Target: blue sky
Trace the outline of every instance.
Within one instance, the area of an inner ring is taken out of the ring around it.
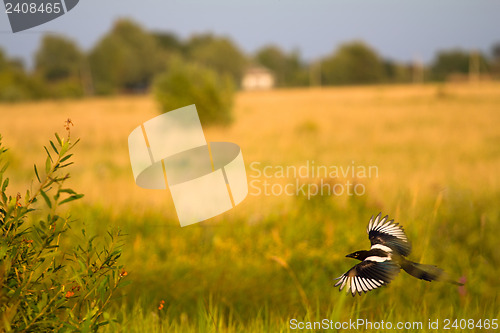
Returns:
[[[109,30],[115,19],[128,16],[150,30],[166,30],[174,32],[184,39],[195,33],[212,32],[229,36],[246,52],[250,53],[267,44],[274,43],[287,50],[298,48],[305,59],[310,60],[329,54],[341,43],[355,39],[362,39],[375,48],[383,57],[403,61],[418,59],[429,62],[438,50],[458,47],[466,49],[478,49],[488,53],[493,43],[500,42],[500,0],[425,0],[415,1],[393,0],[266,0],[112,0],[82,0],[71,12],[55,20],[27,31],[12,34],[3,5],[0,5],[0,47],[7,51],[8,55],[22,57],[29,63],[44,33],[60,33],[73,39],[85,50],[89,50],[100,37]]]

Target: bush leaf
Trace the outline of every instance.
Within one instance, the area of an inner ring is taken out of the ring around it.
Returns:
[[[40,192],[40,193],[44,199],[46,203],[49,208],[52,208],[52,204],[51,204],[50,200],[47,195],[42,189]]]
[[[65,203],[70,202],[81,198],[85,195],[81,194],[75,194],[77,195],[73,195],[63,200],[59,203],[61,205]]]

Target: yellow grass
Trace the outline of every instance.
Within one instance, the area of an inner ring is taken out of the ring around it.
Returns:
[[[495,170],[500,170],[500,85],[491,83],[474,85],[385,86],[242,92],[237,95],[234,111],[235,123],[227,128],[212,127],[205,130],[208,141],[231,141],[241,145],[247,167],[255,160],[263,165],[304,165],[308,159],[319,165],[348,166],[352,164],[378,167],[378,177],[363,180],[371,201],[395,202],[402,191],[407,190],[416,198],[431,193],[435,196],[448,186],[455,185],[481,192],[499,188],[500,178]],[[158,109],[151,96],[100,98],[77,101],[49,101],[26,104],[0,104],[0,130],[6,146],[11,148],[11,163],[24,177],[19,188],[24,188],[32,175],[32,160],[44,161],[43,152],[40,148],[54,132],[64,132],[63,121],[70,117],[76,126],[71,129],[71,136],[81,138],[73,170],[73,186],[86,194],[86,200],[107,205],[159,206],[169,209],[173,208],[169,194],[163,191],[143,190],[135,186],[130,168],[127,144],[128,134],[141,123],[157,115]],[[244,205],[262,207],[262,198],[250,197]]]

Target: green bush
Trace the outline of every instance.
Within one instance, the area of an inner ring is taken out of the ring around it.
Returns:
[[[341,45],[333,55],[329,56],[322,60],[321,67],[322,82],[327,85],[368,84],[380,83],[385,80],[385,76],[383,63],[380,57],[374,49],[359,40]]]
[[[14,68],[7,68],[0,72],[0,102],[16,102],[28,100],[37,100],[49,96],[48,89],[44,86],[43,82],[34,77],[28,75],[22,70]]]
[[[231,113],[234,96],[234,84],[232,80],[227,74],[219,75],[215,71],[197,64],[184,62],[179,59],[175,59],[170,64],[166,72],[162,74],[155,80],[153,88],[155,97],[160,105],[162,112],[166,112],[192,104],[196,105],[202,124],[228,124],[232,119]]]
[[[82,84],[79,80],[75,79],[64,79],[50,85],[52,96],[55,98],[80,98],[84,97],[85,93]]]
[[[62,139],[56,134],[57,142],[50,141],[49,148],[45,147],[47,158],[42,172],[34,165],[36,189],[27,190],[23,199],[20,193],[12,197],[6,194],[10,179],[4,177],[8,165],[5,161],[6,149],[2,147],[0,138],[0,226],[1,230],[0,247],[0,331],[31,332],[58,331],[56,332],[76,331],[85,332],[96,331],[111,320],[107,311],[114,292],[124,284],[126,272],[116,263],[121,254],[118,231],[110,232],[102,246],[98,237],[87,237],[84,227],[81,231],[81,241],[75,242],[75,237],[70,234],[70,227],[76,223],[68,216],[59,215],[60,206],[78,199],[84,196],[64,186],[70,175],[62,171],[72,164],[70,151],[76,143],[71,143],[68,130],[68,138]]]

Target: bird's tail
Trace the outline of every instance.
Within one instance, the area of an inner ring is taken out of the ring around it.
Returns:
[[[463,283],[456,282],[455,280],[451,279],[447,273],[443,270],[433,265],[422,264],[414,262],[408,260],[404,260],[401,264],[401,268],[406,272],[411,275],[419,279],[430,281],[442,281],[451,283],[457,285],[463,285]]]

